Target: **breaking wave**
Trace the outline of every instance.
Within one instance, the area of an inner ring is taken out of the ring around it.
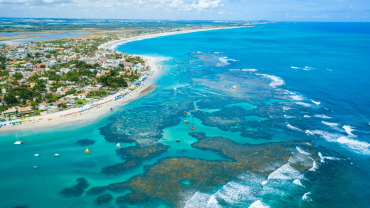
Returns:
[[[276,87],[284,84],[284,81],[279,77],[273,75],[261,74],[255,74],[258,75],[271,79],[273,81],[270,84],[271,87],[276,88]]]

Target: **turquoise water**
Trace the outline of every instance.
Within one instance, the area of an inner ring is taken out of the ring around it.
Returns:
[[[369,83],[370,53],[370,25],[366,23],[275,23],[260,27],[213,31],[176,35],[131,42],[118,46],[117,50],[136,54],[165,56],[163,76],[158,80],[155,91],[119,109],[94,122],[45,130],[17,132],[24,144],[20,146],[14,145],[15,133],[2,134],[0,142],[0,197],[0,207],[26,206],[31,207],[122,207],[113,200],[103,205],[97,205],[94,201],[98,195],[89,196],[86,192],[90,188],[128,181],[136,175],[146,175],[148,167],[159,163],[163,158],[182,157],[212,161],[232,161],[216,151],[196,148],[192,146],[198,140],[188,134],[192,132],[200,132],[209,137],[224,137],[237,143],[261,144],[273,142],[304,141],[313,143],[325,156],[316,169],[293,177],[294,171],[283,179],[260,179],[248,173],[241,174],[246,180],[231,181],[218,188],[217,192],[199,194],[187,199],[186,207],[247,207],[260,202],[269,207],[370,207],[367,197],[370,193],[369,169],[370,139]],[[166,151],[152,157],[127,170],[110,175],[102,174],[101,169],[130,160],[116,154],[116,140],[120,141],[122,148],[145,147],[160,143],[169,147]],[[86,178],[89,185],[79,196],[67,198],[59,194],[62,190],[77,185],[76,178]],[[174,206],[155,198],[152,204],[122,204],[127,207],[170,207]],[[83,139],[95,140],[95,144],[88,146],[92,154],[84,155],[85,147],[78,145],[77,141]],[[120,193],[108,191],[115,199],[131,192],[126,190]],[[190,186],[193,182],[183,179],[182,186]],[[214,198],[218,204],[207,202]],[[262,187],[261,180],[268,180]],[[61,157],[53,157],[58,152]],[[296,183],[298,178],[302,186]],[[190,130],[192,124],[196,129]]]

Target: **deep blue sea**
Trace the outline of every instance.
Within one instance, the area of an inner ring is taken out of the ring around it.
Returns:
[[[116,50],[134,54],[158,56],[165,58],[161,75],[156,77],[157,81],[155,90],[95,121],[87,123],[51,129],[17,132],[24,145],[13,145],[15,133],[1,134],[0,147],[0,207],[58,208],[67,207],[282,207],[370,207],[369,197],[370,193],[370,92],[370,23],[271,23],[251,27],[200,32],[159,37],[129,42],[118,46]],[[236,157],[250,157],[239,150],[270,144],[276,154],[268,158],[262,150],[253,158],[258,162],[240,171],[230,168],[226,173],[221,171],[219,164],[233,164],[235,158],[231,157],[230,147],[235,147]],[[209,138],[222,138],[233,141],[217,149],[198,141],[203,141],[189,132],[197,132]],[[84,155],[85,147],[76,143],[84,138],[96,143],[88,145],[92,154]],[[302,147],[302,141],[316,150],[310,153]],[[291,152],[290,157],[279,160],[282,156],[279,150]],[[283,146],[293,141],[298,143],[296,148]],[[187,161],[179,167],[172,161]],[[142,150],[147,151],[143,156],[134,155]],[[121,143],[121,150],[115,147],[117,141]],[[185,176],[180,182],[177,175]],[[190,130],[190,125],[195,125],[195,130]],[[61,157],[53,157],[58,152]],[[299,165],[306,168],[296,169]]]

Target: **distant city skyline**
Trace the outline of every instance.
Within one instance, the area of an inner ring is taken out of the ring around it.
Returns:
[[[246,20],[290,21],[349,22],[370,22],[370,5],[369,0],[264,0],[257,1],[247,0],[0,0],[0,17],[39,18],[87,18],[110,19],[150,19],[195,20]]]

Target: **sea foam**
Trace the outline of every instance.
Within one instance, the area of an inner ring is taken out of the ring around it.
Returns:
[[[299,131],[303,131],[302,130],[289,124],[287,124],[287,127],[293,130]]]
[[[251,208],[268,208],[271,206],[268,206],[268,205],[264,203],[259,200],[258,200],[254,202],[248,207]]]
[[[271,87],[276,88],[276,87],[284,84],[284,81],[279,77],[273,75],[261,74],[255,74],[258,75],[271,79],[273,81],[270,84]]]
[[[285,164],[273,172],[268,176],[268,180],[275,179],[280,179],[289,180],[296,179],[300,179],[304,178],[303,174],[302,174],[297,170],[290,166],[290,164]]]
[[[321,103],[317,101],[315,101],[311,99],[311,103],[312,102],[317,105],[320,105]]]

